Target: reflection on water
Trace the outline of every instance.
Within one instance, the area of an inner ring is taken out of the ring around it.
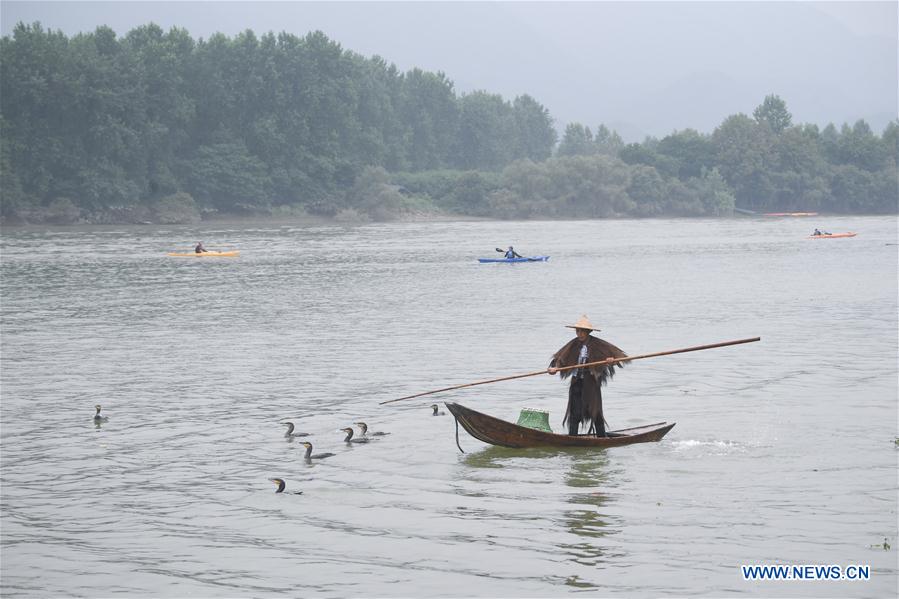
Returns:
[[[570,450],[555,448],[511,448],[496,446],[488,446],[476,452],[466,453],[461,460],[465,465],[475,468],[502,468],[515,465],[515,460],[522,459],[535,460],[558,457]],[[539,467],[535,463],[534,468]]]
[[[488,446],[480,450],[464,455],[459,461],[467,469],[460,476],[480,481],[485,471],[508,470],[512,472],[518,471],[516,477],[525,476],[533,482],[544,480],[556,485],[562,492],[563,500],[573,509],[566,509],[561,503],[557,512],[545,511],[546,525],[551,530],[564,530],[567,534],[560,535],[554,544],[558,554],[567,556],[567,561],[583,566],[594,567],[603,563],[610,550],[607,537],[616,533],[620,527],[607,512],[612,496],[608,491],[618,485],[606,450],[601,448],[531,448],[525,449]],[[580,575],[574,574],[565,579],[564,584],[576,588],[600,588]],[[483,518],[484,514],[480,511],[467,513],[472,517]],[[473,496],[460,488],[460,494]],[[613,554],[617,557],[622,552],[618,551]]]
[[[605,448],[577,448],[569,451],[571,458],[571,469],[567,472],[565,481],[568,486],[576,488],[585,488],[602,486],[608,488],[610,484],[609,460]]]
[[[603,562],[609,546],[600,540],[617,531],[606,511],[611,498],[607,490],[617,485],[610,471],[607,452],[603,449],[585,449],[571,454],[570,466],[565,475],[565,484],[580,492],[569,494],[568,502],[578,507],[567,511],[563,515],[564,524],[572,535],[578,539],[574,542],[564,542],[559,545],[559,549],[567,555],[576,563],[587,566],[595,566]],[[590,588],[596,586],[573,575],[566,581],[567,585],[582,588]]]

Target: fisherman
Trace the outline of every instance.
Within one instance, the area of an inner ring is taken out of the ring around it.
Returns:
[[[521,258],[522,256],[516,252],[514,251],[513,246],[510,245],[505,253],[504,257],[508,259]]]
[[[205,253],[209,251],[204,247],[204,246],[202,241],[199,241],[196,246],[194,251],[198,254],[201,253]]]
[[[568,402],[563,424],[568,424],[569,435],[578,435],[582,425],[588,425],[587,433],[602,437],[607,436],[606,425],[603,415],[601,387],[614,376],[616,363],[561,371],[561,379],[571,377]],[[551,375],[556,374],[560,368],[605,360],[611,358],[623,358],[627,355],[619,348],[597,337],[592,336],[590,332],[599,330],[591,324],[585,314],[573,325],[564,325],[576,330],[576,338],[569,342],[554,354],[547,372]]]

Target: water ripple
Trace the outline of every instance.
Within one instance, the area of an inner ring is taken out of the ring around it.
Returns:
[[[839,596],[844,587],[776,587],[739,582],[743,563],[867,563],[877,572],[859,595],[896,595],[895,552],[870,549],[885,537],[896,543],[897,283],[895,253],[883,252],[883,239],[895,239],[894,218],[847,219],[847,225],[861,234],[850,243],[808,247],[798,223],[743,220],[393,224],[373,226],[133,227],[4,230],[0,243],[2,342],[0,451],[0,591],[5,596],[374,596],[744,595]],[[614,429],[664,420],[678,424],[662,442],[605,450],[514,450],[486,446],[462,432],[458,453],[452,416],[431,417],[430,403],[452,400],[514,422],[522,405],[550,411],[551,425],[559,432],[567,388],[554,377],[531,377],[381,407],[378,402],[425,390],[544,368],[551,353],[571,336],[561,325],[586,311],[608,338],[633,354],[759,335],[762,343],[631,363],[604,392],[605,415]],[[475,258],[502,242],[553,256],[548,263],[483,268]],[[164,253],[198,240],[242,250],[239,260],[169,260]],[[339,429],[361,420],[389,435],[365,445],[347,446]],[[285,420],[291,420],[328,459],[305,463],[300,441],[283,438]],[[303,495],[274,494],[273,476]],[[109,420],[96,427],[91,419],[97,403]]]

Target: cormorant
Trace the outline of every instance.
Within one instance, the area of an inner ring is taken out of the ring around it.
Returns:
[[[370,440],[366,438],[359,438],[355,439],[353,438],[354,432],[352,428],[348,427],[340,429],[340,430],[347,433],[347,435],[344,440],[347,443],[368,443]]]
[[[99,424],[108,421],[108,417],[101,415],[101,405],[98,404],[94,407],[96,408],[96,412],[93,418],[94,423]]]
[[[438,406],[437,404],[433,404],[429,407],[431,407],[433,411],[432,416],[441,416],[446,414],[442,411],[438,411]]]
[[[368,425],[364,422],[355,422],[354,424],[360,427],[360,436],[366,436],[368,434]],[[369,434],[372,436],[385,436],[391,434],[387,432],[377,431]]]
[[[313,447],[311,443],[307,441],[301,442],[306,448],[305,452],[304,457],[307,461],[311,461],[311,459],[322,459],[336,455],[333,453],[328,453],[318,454],[312,455],[312,451]]]
[[[276,488],[276,493],[280,493],[284,492],[286,484],[284,480],[280,478],[274,478],[270,480],[278,485],[277,490]],[[303,493],[302,491],[293,491],[290,493],[299,495]]]
[[[295,427],[293,423],[288,421],[288,422],[281,423],[287,425],[287,430],[284,436],[287,438],[291,438],[304,437],[309,435],[309,433],[293,433]]]

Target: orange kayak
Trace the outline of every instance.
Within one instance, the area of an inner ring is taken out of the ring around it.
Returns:
[[[835,238],[854,237],[858,234],[854,232],[844,232],[840,233],[830,234],[812,235],[808,237],[812,239],[827,238]]]

